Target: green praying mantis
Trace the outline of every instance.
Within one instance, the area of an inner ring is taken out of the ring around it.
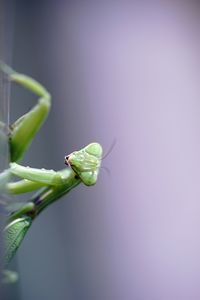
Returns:
[[[32,168],[23,166],[17,163],[23,158],[24,154],[30,145],[33,139],[45,120],[49,112],[51,105],[51,97],[48,91],[38,82],[32,78],[16,72],[8,66],[1,62],[0,67],[1,71],[5,73],[10,81],[18,84],[31,91],[39,97],[37,104],[28,112],[17,120],[14,124],[10,126],[9,131],[10,168],[0,175],[0,181],[6,176],[8,172],[19,179],[18,181],[5,183],[5,189],[7,193],[14,195],[35,191],[36,192],[31,199],[10,214],[3,234],[5,239],[5,264],[8,264],[14,256],[32,223],[35,218],[39,215],[42,210],[61,197],[66,194],[72,189],[82,182],[84,185],[91,186],[96,183],[101,163],[103,150],[99,143],[92,143],[81,149],[70,154],[65,157],[65,163],[68,167],[60,171],[49,170]]]

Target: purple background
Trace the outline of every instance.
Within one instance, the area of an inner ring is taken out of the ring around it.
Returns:
[[[63,168],[63,156],[92,141],[99,141],[107,152],[115,137],[118,143],[103,163],[110,171],[110,176],[102,169],[97,185],[92,188],[79,187],[63,200],[49,208],[36,220],[19,253],[20,287],[21,299],[123,300],[200,300],[200,85],[199,50],[199,7],[196,1],[165,2],[115,1],[43,1],[39,3],[20,1],[16,5],[14,67],[19,71],[32,75],[46,85],[53,96],[52,113],[26,157],[27,163],[36,167]],[[20,115],[22,107],[30,105],[27,99],[21,100],[26,92],[17,89],[16,93],[21,101],[16,114]]]

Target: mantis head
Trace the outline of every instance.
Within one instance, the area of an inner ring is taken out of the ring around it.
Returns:
[[[92,143],[78,151],[76,151],[65,157],[65,164],[71,167],[73,170],[80,178],[83,183],[88,186],[93,185],[96,183],[101,163],[101,160],[103,151],[101,145],[98,143]]]

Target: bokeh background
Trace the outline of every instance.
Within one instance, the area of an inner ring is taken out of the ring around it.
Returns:
[[[101,142],[106,153],[115,138],[117,142],[112,152],[101,163],[110,170],[110,175],[102,169],[97,185],[91,188],[80,186],[67,196],[50,207],[35,221],[20,249],[14,264],[20,274],[19,284],[12,287],[14,295],[9,299],[32,300],[53,300],[57,299],[80,300],[200,300],[200,124],[199,1],[190,1],[29,1],[17,0],[9,8],[12,25],[12,49],[8,49],[8,60],[16,70],[32,76],[45,85],[53,96],[52,110],[47,121],[41,130],[24,159],[24,163],[32,166],[59,169],[63,168],[63,156],[93,141]],[[15,119],[32,106],[36,100],[33,95],[19,87],[13,87],[11,101],[11,120]]]

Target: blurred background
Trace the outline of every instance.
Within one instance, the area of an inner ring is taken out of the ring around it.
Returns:
[[[60,299],[77,300],[133,300],[199,300],[200,296],[200,121],[199,2],[195,1],[46,1],[33,1],[17,0],[7,8],[8,25],[12,43],[6,41],[6,60],[16,70],[34,77],[49,90],[53,97],[51,114],[35,139],[25,158],[23,163],[39,168],[62,169],[64,156],[93,141],[100,141],[106,153],[116,137],[117,142],[113,150],[102,163],[110,172],[110,176],[102,169],[96,186],[89,188],[81,186],[47,209],[35,221],[19,251],[13,267],[18,269],[20,276],[18,284],[10,288],[9,299],[50,300]],[[20,87],[12,87],[11,100],[11,122],[35,104],[36,97]]]

